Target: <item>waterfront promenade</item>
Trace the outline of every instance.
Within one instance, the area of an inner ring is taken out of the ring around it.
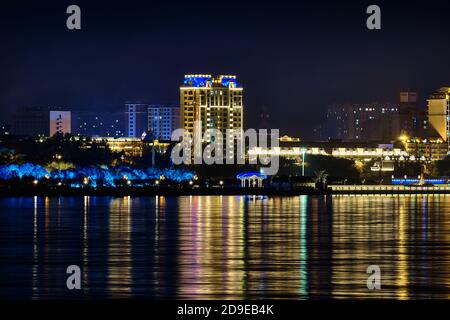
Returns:
[[[329,192],[333,194],[445,194],[450,193],[450,185],[409,186],[405,185],[329,185]]]

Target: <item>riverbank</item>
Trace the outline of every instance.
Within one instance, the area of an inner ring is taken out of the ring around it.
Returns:
[[[446,184],[440,185],[333,185],[329,186],[329,193],[334,194],[354,194],[358,195],[369,194],[384,194],[388,195],[393,194],[450,194],[450,186]]]
[[[279,196],[316,195],[326,194],[310,187],[300,188],[293,190],[270,188],[251,188],[229,187],[196,188],[186,187],[113,187],[115,188],[101,187],[93,188],[89,187],[79,188],[57,187],[38,187],[18,186],[13,188],[11,187],[0,188],[0,196],[77,196],[81,195],[96,196],[154,196],[158,195],[163,196],[203,195],[256,195]]]
[[[148,186],[144,187],[87,187],[79,188],[40,186],[42,187],[28,186],[0,187],[0,196],[98,196],[113,196],[117,197],[124,196],[185,196],[190,195],[194,196],[223,195],[254,195],[277,196],[318,195],[385,195],[408,194],[450,194],[450,186],[401,186],[383,185],[369,186],[359,185],[337,186],[329,186],[328,190],[317,190],[311,187],[304,187],[289,189],[283,189],[270,187],[256,188],[226,187],[183,187],[179,186],[175,187],[164,186],[152,187]]]

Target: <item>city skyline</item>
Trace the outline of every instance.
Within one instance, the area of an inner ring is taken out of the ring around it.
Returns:
[[[386,105],[397,106],[401,105],[399,94],[404,91],[416,92],[419,97],[417,100],[417,107],[425,112],[427,111],[427,102],[429,98],[437,89],[430,90],[430,95],[425,95],[415,90],[408,89],[404,90],[397,90],[395,98],[389,99],[348,101],[344,102],[340,101],[334,101],[324,107],[319,115],[321,119],[309,124],[308,130],[304,131],[298,128],[294,129],[290,126],[289,122],[282,123],[280,128],[284,134],[304,137],[309,140],[313,139],[318,137],[314,133],[315,128],[319,125],[324,125],[327,121],[327,114],[330,108],[340,105],[354,105],[352,106],[364,105],[368,106],[373,105]],[[124,115],[127,113],[122,107],[132,104],[132,105],[153,106],[180,107],[179,101],[172,104],[164,104],[140,99],[142,100],[124,101],[120,104],[111,107],[107,110],[93,108],[88,105],[75,107],[71,106],[67,106],[61,107],[61,103],[56,106],[30,105],[17,107],[14,112],[19,111],[24,108],[45,108],[49,110],[55,109],[62,110],[68,110],[80,114],[101,114],[110,116],[110,113]],[[263,114],[265,109],[257,110],[251,115],[249,123],[246,118],[243,126],[248,127],[254,126],[262,128],[260,121],[258,124],[258,117]],[[14,114],[5,116],[5,112],[0,120],[1,125],[11,125],[14,121]],[[276,126],[271,126],[270,121],[265,123],[270,125],[263,128],[274,129]],[[276,114],[269,112],[269,118],[271,118]],[[443,88],[448,87],[443,84],[436,88]],[[254,109],[246,106],[247,111]],[[126,137],[126,129],[123,133]],[[321,139],[325,139],[325,134]]]
[[[20,9],[7,5],[3,12],[1,34],[6,47],[1,65],[4,74],[0,81],[0,107],[2,111],[2,123],[7,121],[17,107],[61,105],[77,109],[95,109],[100,112],[122,107],[124,101],[148,101],[153,104],[178,104],[178,88],[180,76],[191,73],[238,74],[246,88],[245,104],[249,114],[258,115],[264,107],[271,116],[269,125],[273,128],[285,128],[287,134],[303,136],[310,132],[313,124],[322,123],[328,105],[335,103],[397,102],[397,91],[408,88],[418,91],[420,101],[425,109],[425,99],[437,88],[450,84],[450,68],[438,62],[445,60],[449,45],[441,40],[449,31],[444,19],[439,19],[446,12],[444,3],[434,6],[419,5],[414,8],[406,6],[406,1],[395,4],[380,3],[383,13],[383,29],[378,31],[369,31],[365,26],[365,4],[341,4],[325,3],[327,11],[317,4],[298,4],[289,6],[290,10],[282,10],[268,5],[242,4],[230,19],[216,4],[193,9],[187,4],[148,4],[136,1],[119,9],[112,3],[107,7],[82,1],[82,30],[70,32],[65,27],[65,5],[32,4]],[[247,126],[256,127],[257,120],[249,117]],[[198,46],[198,38],[204,39],[204,46]],[[230,48],[222,46],[229,41]],[[301,123],[288,121],[295,118]]]

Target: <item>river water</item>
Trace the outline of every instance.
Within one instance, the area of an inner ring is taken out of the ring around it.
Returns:
[[[140,298],[161,299],[257,299],[386,298],[391,299],[450,298],[450,195],[412,195],[376,196],[313,196],[279,197],[244,196],[120,197],[46,197],[0,198],[0,298],[43,299],[56,298],[69,299]],[[71,264],[81,268],[81,290],[68,290],[66,269]],[[367,289],[368,265],[376,265],[380,268],[381,290]]]

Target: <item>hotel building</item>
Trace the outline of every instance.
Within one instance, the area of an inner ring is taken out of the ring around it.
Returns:
[[[230,133],[238,135],[243,128],[243,89],[237,82],[236,76],[232,75],[219,75],[215,76],[209,75],[186,75],[183,84],[180,89],[181,127],[193,134],[194,128],[194,123],[201,121],[202,136],[206,132],[206,140],[202,138],[202,142],[210,142],[210,135],[207,129],[219,129],[224,135],[227,129],[232,130]]]
[[[443,87],[436,92],[431,95],[428,100],[428,121],[430,125],[439,135],[442,140],[446,142],[448,141],[450,122],[450,113],[449,109],[450,93],[450,87]]]

